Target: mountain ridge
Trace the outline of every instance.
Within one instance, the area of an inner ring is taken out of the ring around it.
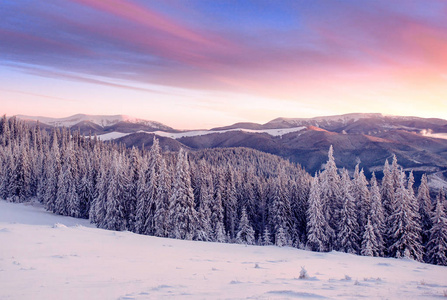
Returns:
[[[326,161],[329,146],[334,145],[337,166],[352,172],[358,162],[367,175],[382,170],[384,161],[396,155],[401,166],[407,171],[414,170],[416,178],[426,171],[431,178],[430,182],[447,186],[447,120],[435,118],[428,118],[355,113],[335,116],[308,118],[277,118],[264,124],[246,122],[236,123],[232,125],[204,130],[190,130],[186,131],[176,130],[161,123],[117,115],[113,116],[100,116],[76,115],[65,118],[66,124],[72,125],[69,129],[78,130],[87,135],[91,132],[103,140],[112,140],[130,147],[151,146],[154,135],[158,137],[164,151],[177,151],[182,147],[193,151],[208,148],[246,147],[277,155],[300,164],[308,171],[312,173],[321,169]],[[65,124],[51,118],[53,126]],[[41,117],[38,122],[44,122],[45,118]],[[81,123],[73,124],[81,119]],[[102,123],[98,120],[106,120]]]

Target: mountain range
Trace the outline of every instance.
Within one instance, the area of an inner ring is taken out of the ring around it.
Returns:
[[[246,147],[277,155],[300,164],[308,171],[313,173],[321,169],[326,161],[328,148],[333,144],[337,166],[353,171],[357,163],[369,175],[374,171],[381,171],[386,159],[391,160],[393,155],[397,156],[399,164],[407,171],[413,170],[417,180],[423,172],[429,175],[430,186],[434,187],[447,186],[447,119],[394,116],[387,116],[380,114],[364,114],[356,113],[335,116],[308,118],[278,118],[264,124],[250,123],[238,123],[228,126],[204,130],[180,131],[158,122],[144,120],[121,115],[107,116],[98,116],[79,114],[65,118],[53,118],[18,115],[16,117],[31,123],[39,122],[41,127],[65,126],[73,130],[78,130],[84,135],[94,134],[103,140],[113,140],[129,147],[151,146],[154,135],[159,138],[162,149],[169,151],[176,151],[182,147],[192,150],[198,150],[206,148],[239,147]]]

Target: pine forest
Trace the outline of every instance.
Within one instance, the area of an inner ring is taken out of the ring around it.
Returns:
[[[99,141],[96,137],[87,137],[62,127],[45,130],[5,116],[0,121],[0,198],[13,202],[26,202],[36,198],[49,211],[57,214],[87,219],[101,228],[169,238],[255,245],[289,246],[321,252],[338,251],[367,256],[406,258],[438,265],[447,265],[447,204],[443,189],[432,198],[427,182],[427,177],[423,175],[419,187],[414,186],[413,172],[403,172],[395,156],[384,163],[383,174],[373,174],[369,180],[358,166],[353,174],[337,168],[332,147],[328,150],[328,159],[323,169],[312,176],[299,166],[276,156],[245,148],[224,148],[195,151],[163,152],[156,138],[148,149],[127,148],[116,143]]]

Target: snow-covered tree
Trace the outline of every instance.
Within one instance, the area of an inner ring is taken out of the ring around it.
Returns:
[[[371,209],[371,205],[370,201],[371,201],[370,193],[367,187],[368,183],[363,170],[359,170],[359,165],[357,164],[355,168],[354,177],[351,187],[351,192],[356,204],[356,209],[358,212],[358,223],[360,230],[359,235],[367,223],[368,216]]]
[[[361,250],[360,254],[364,256],[380,256],[381,254],[381,247],[380,243],[375,234],[375,231],[373,226],[369,218],[368,217],[367,223],[365,227],[362,239]]]
[[[320,196],[322,208],[325,218],[327,221],[329,226],[326,229],[326,233],[328,240],[328,244],[333,244],[335,237],[335,229],[337,225],[337,216],[336,212],[340,210],[343,203],[341,198],[340,185],[340,178],[335,161],[333,154],[333,148],[331,144],[328,153],[328,160],[323,171],[319,176],[320,188]]]
[[[215,191],[214,194],[214,199],[212,203],[211,210],[211,216],[210,220],[212,227],[212,240],[218,242],[224,242],[226,239],[226,235],[223,220],[222,194],[223,180],[221,172],[217,171],[214,187]]]
[[[417,197],[419,205],[419,213],[421,218],[422,242],[424,246],[426,245],[430,236],[430,230],[432,226],[432,222],[431,217],[432,206],[430,194],[426,174],[422,174],[421,183],[419,187]]]
[[[371,207],[368,216],[369,221],[374,233],[374,236],[377,242],[376,247],[377,245],[377,254],[374,252],[374,256],[382,256],[384,255],[384,241],[383,237],[385,230],[385,220],[381,197],[380,189],[377,183],[375,173],[373,173],[371,178],[370,203]],[[363,238],[366,236],[364,231]],[[366,230],[366,227],[363,229]],[[376,251],[374,248],[373,251]]]
[[[281,239],[281,244],[286,245],[291,244],[291,239],[289,231],[290,225],[292,221],[291,218],[291,209],[288,192],[286,192],[284,170],[281,171],[277,178],[274,180],[272,190],[272,202],[270,214],[271,216],[271,228],[273,228],[273,233],[275,237],[275,244],[278,244],[277,240]],[[282,228],[282,232],[278,233],[280,228]],[[277,236],[282,235],[279,237]]]
[[[384,209],[384,215],[387,219],[392,212],[393,208],[392,209],[392,204],[394,201],[394,195],[395,187],[393,182],[393,178],[390,167],[388,161],[389,160],[386,160],[384,165],[382,182],[381,189],[381,196]]]
[[[430,231],[430,235],[429,240],[427,246],[427,262],[434,264],[447,266],[447,217],[444,205],[445,201],[445,196],[442,189],[438,195],[435,210],[432,217],[432,223],[433,225]]]
[[[284,227],[280,226],[277,231],[276,235],[275,236],[275,244],[276,246],[281,247],[288,246],[289,244],[289,242],[288,237],[286,231],[282,228]]]
[[[331,250],[330,239],[333,230],[330,227],[327,219],[323,211],[323,205],[321,197],[321,192],[319,180],[317,173],[312,181],[310,190],[309,203],[309,207],[307,213],[307,229],[308,233],[307,242],[307,246],[314,251],[322,252]]]
[[[178,156],[176,167],[176,172],[174,178],[172,194],[170,201],[169,218],[170,233],[169,236],[174,238],[191,240],[196,237],[199,224],[197,213],[194,207],[194,196],[191,184],[189,170],[189,165],[186,153],[182,150],[180,150]]]
[[[266,246],[272,245],[271,237],[270,232],[268,228],[269,227],[265,227],[262,237],[262,244]]]
[[[119,154],[115,152],[113,158],[111,166],[111,170],[109,179],[109,183],[106,196],[107,197],[106,206],[106,214],[103,228],[113,230],[121,231],[126,229],[126,220],[124,202],[125,189],[127,185],[127,181],[126,174],[123,169],[124,165],[123,164],[122,158]]]
[[[412,203],[411,193],[405,188],[405,174],[401,170],[399,186],[396,191],[393,206],[393,213],[391,214],[387,223],[389,224],[388,231],[388,236],[390,243],[388,250],[388,252],[391,256],[399,258],[405,257],[421,261],[423,250],[421,245],[420,234],[421,231],[418,211]]]
[[[249,222],[245,208],[243,208],[242,211],[240,220],[237,234],[236,238],[236,242],[240,244],[252,245],[255,244],[254,230],[253,229]]]
[[[336,249],[347,253],[351,253],[355,254],[358,253],[359,247],[359,238],[358,234],[359,230],[359,226],[357,222],[357,214],[355,201],[353,197],[350,192],[352,190],[351,183],[348,173],[345,169],[342,174],[340,191],[341,189],[341,196],[343,200],[343,204],[338,215],[337,234],[337,238]]]

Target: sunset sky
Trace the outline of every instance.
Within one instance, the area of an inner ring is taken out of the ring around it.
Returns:
[[[243,0],[226,1],[172,0],[157,1],[127,0],[0,0],[0,113],[10,115],[21,114],[63,117],[78,113],[95,114],[123,114],[160,122],[179,129],[208,128],[243,121],[264,123],[277,117],[308,117],[359,112],[379,112],[384,114],[447,118],[447,0],[331,0],[257,1]]]

